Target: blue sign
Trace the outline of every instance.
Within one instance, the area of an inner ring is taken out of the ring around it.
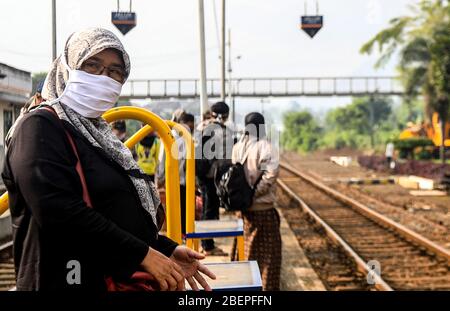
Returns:
[[[120,32],[124,35],[130,31],[130,30],[136,26],[136,13],[132,12],[112,12],[112,23],[117,27]]]
[[[323,25],[323,16],[302,16],[301,19],[301,29],[302,29],[312,38],[316,35]]]

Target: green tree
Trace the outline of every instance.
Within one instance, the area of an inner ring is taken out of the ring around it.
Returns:
[[[332,110],[327,114],[326,121],[326,128],[327,134],[322,141],[322,144],[329,147],[340,148],[346,146],[354,148],[370,145],[373,149],[376,144],[376,138],[381,130],[388,131],[391,129],[386,123],[391,114],[391,101],[381,97],[365,97],[354,99],[352,103],[346,106]],[[367,137],[369,140],[369,144],[366,143]]]
[[[321,129],[316,122],[310,112],[306,111],[302,111],[298,112],[288,112],[283,116],[284,130],[282,137],[282,145],[288,150],[302,151],[305,152],[317,149],[319,140],[321,133]]]
[[[419,94],[423,96],[427,118],[434,112],[438,112],[442,126],[442,133],[444,134],[445,124],[449,116],[449,96],[450,58],[449,54],[450,48],[450,9],[448,1],[436,0],[422,0],[412,7],[413,15],[391,19],[389,27],[381,31],[376,35],[361,48],[361,52],[369,54],[373,52],[374,47],[377,46],[382,55],[375,66],[382,66],[398,49],[400,53],[399,71],[405,88],[405,99],[408,103]],[[445,156],[444,135],[442,135],[441,148],[441,159],[445,163]]]
[[[430,49],[432,57],[432,61],[430,67],[430,83],[434,89],[433,99],[431,102],[432,109],[438,113],[441,121],[441,142],[440,155],[443,163],[445,163],[445,126],[449,119],[450,109],[450,101],[449,97],[450,91],[450,8],[448,5],[447,9],[446,22],[438,25],[434,31],[434,39],[430,45]]]

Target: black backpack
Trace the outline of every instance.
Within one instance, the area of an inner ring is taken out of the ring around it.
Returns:
[[[218,168],[215,175],[215,182],[217,194],[219,198],[220,204],[226,211],[246,211],[252,204],[255,191],[258,184],[261,179],[263,174],[260,175],[253,187],[250,186],[247,181],[243,164],[239,163],[225,165]]]
[[[231,135],[228,130],[226,126],[220,123],[216,122],[212,122],[202,131],[201,136],[201,144],[198,144],[196,148],[196,175],[200,181],[203,181],[210,178],[214,178],[216,174],[216,170],[221,166],[231,164],[230,160],[226,158],[226,144],[230,138],[226,135]],[[210,159],[206,158],[203,153],[203,149],[205,145],[209,140],[215,138],[217,142],[223,146],[223,150],[222,159],[218,159],[214,158]],[[215,137],[216,131],[211,131],[210,135],[205,135],[209,126],[220,126],[222,130],[222,136]]]

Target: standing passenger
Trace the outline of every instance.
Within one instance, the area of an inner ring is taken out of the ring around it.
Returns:
[[[183,290],[185,279],[196,289],[194,278],[206,289],[210,288],[198,271],[214,277],[198,260],[205,257],[178,244],[168,238],[158,234],[161,226],[159,215],[160,201],[155,188],[133,159],[130,150],[113,135],[110,125],[100,116],[114,106],[130,71],[129,57],[118,38],[110,31],[99,28],[92,28],[71,34],[65,45],[62,55],[54,61],[46,79],[42,95],[48,102],[47,106],[39,106],[24,115],[18,123],[11,137],[2,174],[9,196],[9,204],[13,226],[14,257],[17,290],[79,290],[106,291],[110,283],[105,280],[105,276],[119,284],[129,281],[138,272],[155,281],[160,290]]]
[[[5,147],[6,145],[5,153],[6,155],[7,147],[9,144],[11,137],[11,136],[14,131],[16,126],[23,117],[28,111],[34,107],[39,105],[45,101],[42,96],[42,91],[44,83],[45,80],[40,80],[37,85],[35,94],[28,100],[22,108],[21,107],[20,113],[12,127],[9,130],[6,134],[5,139]]]
[[[254,200],[252,206],[247,210],[242,212],[244,223],[245,255],[246,260],[257,260],[262,276],[263,286],[264,290],[279,290],[280,282],[281,254],[280,217],[275,207],[274,209],[276,180],[279,172],[276,157],[266,136],[265,131],[265,123],[264,116],[256,111],[247,115],[245,119],[246,133],[233,148],[233,152],[232,159],[233,163],[244,161],[244,168],[247,181],[252,187],[256,186]]]
[[[123,143],[126,141],[127,137],[127,131],[126,124],[125,120],[117,120],[112,123],[111,126],[113,132],[122,143]]]
[[[149,175],[152,181],[154,182],[155,178],[156,171],[158,163],[158,158],[160,147],[160,142],[158,138],[154,132],[151,132],[138,143],[135,147],[135,151],[137,158],[137,162],[140,167],[144,172],[145,174]]]
[[[393,159],[395,147],[393,143],[391,141],[387,143],[385,153],[387,164],[388,168],[391,168],[393,161]]]
[[[219,219],[219,206],[220,204],[214,180],[216,172],[221,166],[231,162],[231,155],[233,143],[233,133],[225,124],[229,115],[229,108],[227,104],[223,102],[218,102],[211,106],[211,120],[204,123],[204,127],[201,132],[201,143],[196,147],[201,148],[201,153],[197,152],[196,174],[199,182],[203,198],[203,205],[202,220],[215,220]],[[203,253],[207,255],[225,256],[229,255],[220,248],[216,247],[213,239],[204,239],[202,242]]]
[[[212,117],[211,116],[211,112],[212,111],[208,110],[202,115],[202,119],[201,121],[198,125],[196,129],[201,132],[209,123],[213,121]]]

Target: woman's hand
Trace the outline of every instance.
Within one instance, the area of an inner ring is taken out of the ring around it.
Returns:
[[[198,291],[199,289],[195,281],[199,282],[202,287],[207,291],[211,291],[211,288],[203,277],[200,273],[201,272],[206,275],[212,279],[216,279],[216,277],[206,266],[198,261],[205,258],[205,256],[199,253],[184,246],[177,246],[171,256],[170,259],[182,268],[184,276],[190,285],[192,289]]]
[[[149,247],[148,252],[141,264],[145,271],[151,274],[154,278],[159,284],[162,291],[172,290],[170,291],[179,290],[185,290],[185,281],[184,272],[178,264],[153,248]]]

